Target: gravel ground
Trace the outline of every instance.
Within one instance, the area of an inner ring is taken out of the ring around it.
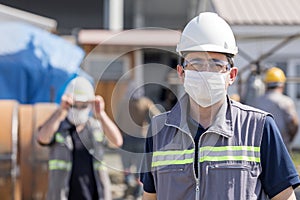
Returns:
[[[127,197],[128,198],[123,198],[125,190],[127,189],[127,187],[124,183],[124,178],[122,165],[121,160],[121,158],[117,151],[111,149],[107,151],[104,157],[104,162],[107,163],[107,167],[111,181],[112,185],[112,194],[113,200],[138,200],[142,198],[135,198],[131,196]]]

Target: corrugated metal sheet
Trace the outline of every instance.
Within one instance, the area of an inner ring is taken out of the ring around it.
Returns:
[[[232,25],[300,25],[300,0],[212,0],[213,6],[217,13],[225,19]]]

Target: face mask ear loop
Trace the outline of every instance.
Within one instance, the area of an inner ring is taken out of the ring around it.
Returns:
[[[227,86],[228,87],[226,84],[227,84],[226,80],[227,82],[227,76],[230,75],[230,71],[229,71],[225,73],[224,72],[223,79],[224,77],[225,87],[225,91]],[[228,84],[230,85],[229,82]],[[229,78],[230,80],[230,77]]]

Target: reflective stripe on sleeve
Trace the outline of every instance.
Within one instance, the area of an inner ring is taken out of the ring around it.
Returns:
[[[64,143],[65,139],[61,134],[62,133],[57,132],[55,135],[55,141],[58,143]]]
[[[49,170],[61,170],[70,171],[71,169],[71,162],[67,162],[63,160],[49,160],[48,164],[49,168]]]
[[[218,147],[210,146],[200,147],[200,155],[199,162],[210,161],[239,161],[260,162],[260,147],[246,146],[226,146]]]
[[[104,133],[100,131],[94,131],[94,137],[97,142],[102,142],[104,139]]]
[[[98,161],[94,161],[93,166],[95,170],[101,170],[106,171],[107,169],[107,167],[105,166],[103,162]]]

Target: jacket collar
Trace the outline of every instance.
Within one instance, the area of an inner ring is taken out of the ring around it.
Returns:
[[[231,103],[228,97],[226,95],[226,99],[217,114],[216,113],[215,119],[212,125],[208,128],[207,132],[213,132],[226,137],[230,137],[233,136],[232,118],[232,114]],[[189,97],[186,93],[178,102],[173,108],[170,112],[168,116],[165,124],[168,126],[173,126],[189,134],[190,134],[190,132],[187,124],[187,120],[189,101]]]
[[[64,120],[63,120],[60,126],[61,129],[64,130],[68,130],[72,128],[73,126],[74,128],[74,125],[70,123],[67,119],[67,118]]]

